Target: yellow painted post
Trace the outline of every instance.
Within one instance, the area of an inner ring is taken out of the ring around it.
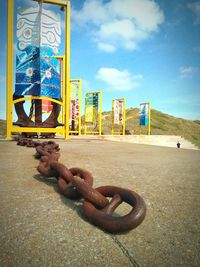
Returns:
[[[86,118],[86,92],[85,94],[85,100],[84,105],[85,103],[84,110],[84,135],[87,135],[87,131]]]
[[[70,102],[70,1],[68,1],[67,4],[66,16],[65,21],[66,25],[65,26],[66,31],[65,38],[65,69],[66,73],[65,82],[66,93],[65,106],[65,113],[66,111],[65,118],[65,139],[69,139],[69,120]]]
[[[123,99],[123,133],[121,134],[125,135],[126,123],[126,99]]]
[[[151,135],[151,105],[149,101],[148,104],[148,135]]]
[[[7,95],[6,102],[7,100],[6,107],[6,120],[7,122],[6,139],[9,140],[11,139],[12,119],[12,106],[13,80],[13,37],[14,17],[14,1],[12,0],[8,0],[8,19],[7,38],[7,66],[6,81]]]
[[[64,6],[66,5],[66,1],[68,0],[41,0],[45,3],[57,5]]]
[[[112,136],[114,133],[114,100],[112,100]]]
[[[65,107],[64,109],[65,103],[65,99],[66,93],[65,88],[66,90],[65,83],[65,56],[56,56],[54,57],[58,59],[62,62],[60,62],[62,68],[61,69],[61,74],[60,72],[61,78],[61,83],[62,85],[61,89],[62,95],[62,99],[61,99],[64,105],[62,107],[62,114],[59,115],[59,122],[60,122],[64,123],[65,121]]]
[[[78,135],[81,135],[81,115],[82,111],[81,113],[82,109],[82,82],[83,81],[79,80],[79,86],[78,84],[79,88],[78,86],[79,90],[79,119],[78,124],[79,126],[78,131]]]
[[[87,127],[85,119],[86,117],[86,103],[85,106],[85,110],[84,115],[85,113],[84,118],[85,116],[84,121],[84,135],[87,135]],[[85,100],[86,98],[86,93],[85,95]]]
[[[66,109],[65,107],[66,103],[65,97],[66,99],[66,85],[65,70],[65,56],[63,56],[62,59],[62,72],[63,70],[62,77],[62,93],[63,93],[62,97],[62,101],[64,105],[63,104],[62,111],[62,123],[66,124],[65,123]],[[64,128],[65,130],[66,132],[66,128]]]
[[[102,131],[102,91],[100,91],[99,94],[99,100],[100,98],[99,102],[100,100],[99,107],[100,105],[99,112],[99,135],[101,135]]]

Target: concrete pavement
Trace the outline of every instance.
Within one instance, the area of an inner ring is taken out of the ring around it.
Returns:
[[[143,223],[137,228],[125,234],[115,235],[107,233],[88,223],[84,218],[82,212],[82,203],[78,201],[73,201],[65,198],[57,192],[57,186],[54,179],[44,179],[36,170],[38,162],[33,156],[35,148],[18,147],[15,142],[0,142],[0,241],[1,245],[0,256],[0,266],[57,266],[81,266],[108,266],[113,267],[120,266],[200,266],[200,170],[199,166],[200,158],[200,151],[124,143],[81,138],[83,139],[73,139],[67,142],[56,140],[60,144],[61,152],[60,162],[69,167],[82,167],[92,172],[94,179],[94,187],[105,185],[114,185],[131,189],[140,194],[145,200],[147,207],[147,214]],[[128,205],[122,204],[118,210],[119,214],[126,214],[129,209]]]

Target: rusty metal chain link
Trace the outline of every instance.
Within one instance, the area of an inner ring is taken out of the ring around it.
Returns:
[[[64,164],[58,162],[60,155],[59,151],[60,151],[59,145],[52,141],[48,141],[42,142],[20,137],[16,138],[17,145],[31,147],[35,147],[36,151],[35,158],[41,160],[37,168],[40,174],[46,177],[54,177],[57,179],[57,183],[60,193],[68,198],[75,199],[84,198],[83,209],[83,213],[87,220],[100,228],[112,233],[118,233],[130,231],[138,226],[144,220],[146,213],[146,206],[142,197],[135,192],[131,190],[114,186],[103,186],[95,189],[92,187],[93,183],[93,177],[91,173],[81,168],[72,168],[68,169]],[[128,203],[132,208],[128,214],[123,216],[117,216],[114,213],[117,208],[122,202]],[[112,198],[109,202],[108,198]]]

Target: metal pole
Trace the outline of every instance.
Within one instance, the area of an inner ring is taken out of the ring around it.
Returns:
[[[149,101],[148,104],[148,135],[151,135],[151,105]]]
[[[12,118],[12,103],[13,83],[13,36],[14,16],[14,1],[12,0],[8,0],[8,18],[7,37],[7,64],[6,83],[7,93],[6,114],[7,128],[6,135],[6,139],[9,140],[11,139]]]
[[[81,113],[82,107],[82,80],[79,80],[78,89],[79,87],[79,121],[78,126],[79,124],[78,128],[79,126],[78,130],[78,132],[79,130],[78,135],[81,135],[81,115],[82,111]]]
[[[86,118],[86,97],[87,93],[85,93],[85,107],[84,108],[85,110],[84,115],[85,113],[84,118],[84,135],[87,135],[87,131]]]
[[[114,133],[114,100],[112,100],[112,136]]]
[[[65,21],[66,25],[65,44],[65,69],[66,73],[65,82],[66,93],[65,104],[65,109],[66,113],[65,120],[65,139],[69,139],[69,122],[70,96],[70,1],[68,1],[67,4],[66,16]]]
[[[101,135],[102,129],[102,91],[99,92],[100,98],[100,103],[99,118],[99,135]]]
[[[123,110],[123,135],[125,135],[126,123],[126,101],[124,98],[123,103],[124,101]]]

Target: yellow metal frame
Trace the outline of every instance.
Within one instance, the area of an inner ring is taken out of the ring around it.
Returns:
[[[61,93],[62,91],[62,97],[61,95],[63,103],[66,103],[66,92],[65,88],[66,78],[65,67],[66,69],[65,62],[65,56],[56,56],[56,58],[62,60],[62,74],[61,79],[62,89]],[[63,123],[64,125],[65,123],[66,109],[64,105],[62,107],[62,114],[59,115],[59,122]],[[65,133],[64,136],[65,138]]]
[[[101,135],[102,131],[102,91],[95,91],[91,92],[87,92],[86,91],[85,96],[88,94],[99,94],[99,101],[98,110],[99,108],[98,113],[98,123],[99,127],[98,131],[87,131],[87,125],[92,123],[86,122],[84,122],[84,135],[91,134],[96,134]],[[86,104],[85,106],[85,115],[86,113]]]
[[[43,0],[43,3],[58,5],[65,7],[66,12],[65,25],[66,32],[65,37],[65,56],[60,58],[63,58],[63,93],[62,95],[63,99],[62,103],[61,101],[46,97],[37,97],[29,96],[24,98],[18,99],[13,101],[13,48],[13,41],[14,19],[14,0],[8,0],[8,19],[7,42],[7,77],[6,81],[7,91],[7,97],[6,114],[7,124],[6,139],[11,141],[11,136],[12,132],[29,132],[44,133],[49,132],[62,134],[66,138],[64,139],[69,139],[69,118],[70,96],[70,1],[68,0],[64,1],[60,0]],[[27,99],[43,99],[51,101],[59,104],[63,106],[63,115],[64,127],[52,128],[28,127],[23,127],[13,126],[12,122],[13,116],[12,108],[15,103],[26,100]]]
[[[145,105],[143,104],[147,105],[146,104],[148,105],[148,120],[147,131],[147,135],[151,135],[151,103],[150,102],[146,102],[146,103],[142,103],[139,105]]]
[[[74,121],[78,121],[78,130],[73,130],[75,131],[69,130],[69,133],[78,133],[76,134],[81,135],[81,115],[82,111],[81,113],[82,107],[82,83],[81,79],[71,79],[70,82],[71,83],[77,82],[78,84],[77,86],[78,90],[79,106],[79,114],[78,119],[73,119]],[[70,104],[71,106],[71,103]]]
[[[148,129],[147,134],[150,135],[151,135],[151,104],[152,103],[148,102],[148,108],[149,106],[148,112],[149,110],[148,115]]]
[[[113,99],[112,102],[112,135],[113,135],[117,134],[122,135],[120,134],[125,135],[126,125],[126,99],[122,98],[118,98],[120,99]],[[122,130],[118,132],[115,132],[114,116],[114,102],[115,100],[123,102],[123,117]]]

